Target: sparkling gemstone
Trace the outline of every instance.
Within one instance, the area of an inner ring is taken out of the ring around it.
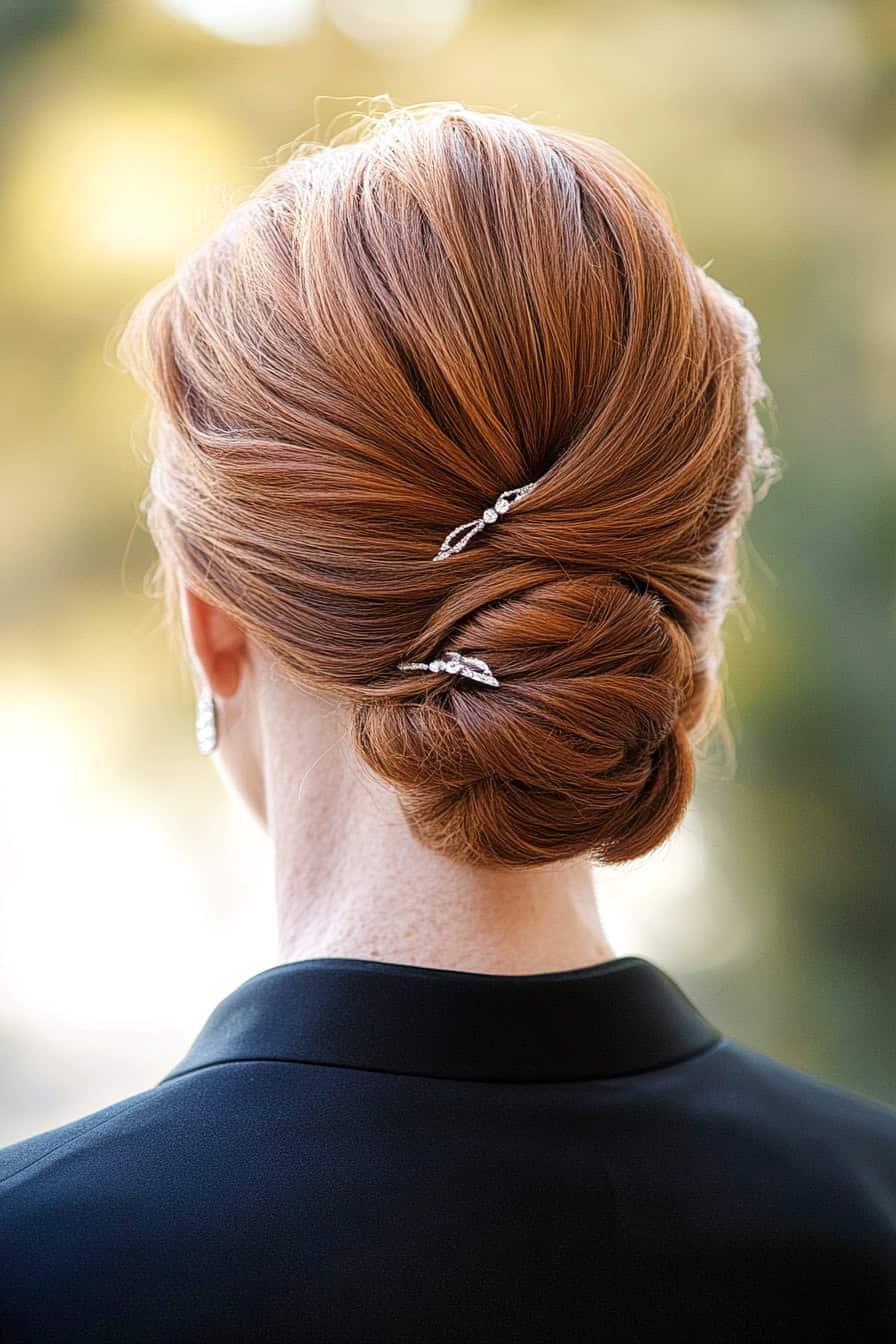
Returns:
[[[429,663],[429,671],[436,672],[440,670],[442,665],[439,660],[435,660]]]
[[[445,663],[445,670],[450,673],[458,673],[461,669],[461,665],[459,661],[455,660],[451,660]]]
[[[498,515],[494,508],[489,508],[484,511],[483,516],[484,520],[488,523],[492,523],[497,520]]]
[[[496,502],[495,507],[496,511],[501,514],[506,513],[510,506],[508,501],[503,499]]]

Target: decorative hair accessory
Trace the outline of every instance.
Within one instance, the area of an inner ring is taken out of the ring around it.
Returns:
[[[500,516],[508,511],[512,504],[525,497],[534,489],[537,482],[532,482],[521,487],[504,491],[491,507],[487,508],[479,518],[456,528],[446,536],[433,560],[440,560],[463,549],[473,537],[489,523],[494,523]],[[461,539],[452,544],[452,539],[462,533]]]
[[[455,651],[448,651],[444,659],[438,658],[429,662],[403,662],[398,665],[401,670],[410,670],[417,669],[435,672],[443,671],[458,674],[497,687],[499,683],[483,659],[463,655]]]

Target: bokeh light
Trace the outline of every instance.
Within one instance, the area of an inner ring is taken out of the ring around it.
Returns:
[[[68,300],[79,305],[95,284],[107,289],[120,283],[121,276],[161,272],[224,213],[227,203],[222,189],[249,151],[240,136],[189,104],[170,99],[161,107],[156,101],[79,91],[32,116],[19,136],[5,192],[5,234],[20,263],[10,279],[20,294],[55,310]]]
[[[259,44],[283,42],[300,37],[308,31],[314,20],[317,7],[315,0],[159,0],[161,6],[174,15],[194,22],[216,36],[242,43]]]
[[[416,55],[445,43],[460,29],[470,11],[470,0],[324,0],[324,10],[336,27],[354,41],[374,47],[386,48]]]

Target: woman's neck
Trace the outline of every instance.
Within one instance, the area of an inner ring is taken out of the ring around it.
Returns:
[[[561,865],[520,869],[479,869],[449,861],[416,841],[402,816],[394,790],[361,768],[333,718],[321,718],[317,739],[309,744],[307,718],[302,727],[303,750],[296,752],[283,732],[265,734],[265,789],[268,831],[273,845],[280,960],[346,957],[496,974],[532,974],[580,967],[614,959],[598,915],[591,865],[583,859]]]

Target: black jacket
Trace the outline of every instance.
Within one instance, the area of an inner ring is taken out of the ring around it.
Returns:
[[[184,1060],[155,1086],[92,1115],[0,1151],[0,1339],[45,1344],[301,1341],[305,1344],[381,1344],[711,1341],[715,1344],[896,1341],[896,1109],[816,1080],[720,1035],[657,965],[635,956],[568,972],[500,976],[328,957],[276,966],[250,978],[217,1006]]]

